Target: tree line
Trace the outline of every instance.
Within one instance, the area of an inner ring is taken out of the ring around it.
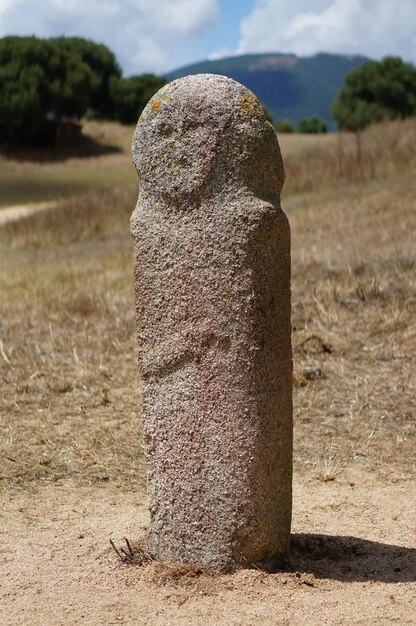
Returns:
[[[277,133],[292,133],[297,132],[303,134],[321,134],[327,132],[327,124],[324,120],[316,116],[308,117],[301,118],[297,127],[294,126],[290,120],[282,119],[272,123]]]
[[[57,123],[66,118],[87,118],[115,120],[126,124],[135,123],[142,110],[153,94],[165,84],[165,79],[149,73],[125,78],[113,52],[104,45],[78,37],[45,38],[9,36],[0,39],[0,144],[50,143],[53,139]],[[387,57],[381,61],[369,61],[347,73],[342,87],[331,109],[339,130],[359,132],[370,124],[387,119],[405,118],[416,115],[416,69],[412,64],[403,62],[399,57]],[[297,132],[310,133],[326,132],[326,123],[315,116],[301,120]],[[294,128],[289,120],[280,120],[274,124],[277,132],[294,132]]]
[[[384,120],[401,119],[416,116],[416,69],[413,64],[403,62],[402,58],[389,56],[380,61],[369,61],[347,73],[344,82],[331,109],[332,114],[336,121],[339,130],[358,132],[370,125]]]
[[[399,57],[386,57],[380,61],[369,61],[351,70],[345,75],[344,82],[331,108],[331,112],[337,124],[337,129],[358,133],[370,125],[384,120],[401,119],[416,116],[416,69],[412,64],[403,62]],[[318,117],[310,117],[300,120],[297,130],[289,120],[279,120],[273,124],[278,133],[291,133],[296,131],[300,133],[326,133],[326,123]]]
[[[115,120],[125,123],[134,123],[150,97],[165,84],[165,80],[150,73],[124,78],[113,52],[104,45],[78,37],[62,37],[47,39],[28,37],[9,36],[0,39],[0,143],[16,144],[21,143],[47,143],[52,140],[56,123],[65,118],[90,118]]]

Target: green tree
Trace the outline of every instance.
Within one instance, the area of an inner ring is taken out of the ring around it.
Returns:
[[[89,92],[92,75],[91,69],[78,55],[58,47],[54,42],[33,37],[13,37],[0,38],[0,142],[32,142],[47,141],[53,132],[54,121],[65,116],[81,116],[88,105]]]
[[[298,128],[299,133],[308,134],[319,134],[327,132],[327,126],[325,121],[320,118],[315,116],[316,117],[306,117],[301,119],[299,123]]]
[[[135,123],[149,100],[158,90],[166,84],[165,79],[152,74],[134,75],[133,76],[113,82],[113,97],[115,105],[115,116],[118,121],[127,124]]]
[[[120,80],[122,73],[120,68],[112,51],[103,44],[99,44],[89,40],[77,37],[60,37],[51,41],[71,55],[76,55],[90,68],[91,72],[88,101],[88,109],[90,117],[110,119],[114,118],[115,112],[115,104],[113,94],[113,89],[114,83]]]
[[[293,133],[295,129],[294,128],[293,124],[288,120],[284,119],[277,121],[273,124],[274,128],[277,133]]]
[[[413,65],[404,62],[398,57],[386,57],[381,62],[370,61],[352,70],[346,74],[345,81],[331,109],[339,129],[358,132],[373,123],[386,119],[393,119],[410,117],[416,115],[416,69]]]
[[[165,84],[164,79],[148,74],[123,79],[120,68],[113,53],[103,45],[81,38],[67,38],[63,37],[45,40],[34,37],[21,37],[13,36],[0,39],[0,143],[50,143],[54,138],[56,122],[65,117],[81,117],[87,114],[95,118],[118,119],[126,123],[134,123],[147,102],[157,90]]]

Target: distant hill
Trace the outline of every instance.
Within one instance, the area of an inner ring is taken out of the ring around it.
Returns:
[[[345,73],[367,61],[367,57],[320,53],[310,57],[301,57],[291,54],[271,53],[267,54],[253,54],[230,57],[218,60],[201,62],[181,68],[166,75],[168,81],[190,74],[204,73],[223,74],[245,85],[255,93],[270,112],[274,119],[288,119],[296,125],[302,117],[318,116],[327,121],[329,130],[335,129],[335,123],[330,112],[330,106],[343,82]]]

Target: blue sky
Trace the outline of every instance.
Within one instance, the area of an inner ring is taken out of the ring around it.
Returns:
[[[242,20],[245,16],[249,15],[255,4],[255,0],[219,0],[218,20],[215,26],[205,37],[204,47],[206,51],[204,58],[214,58],[231,54],[237,49],[240,37],[240,25]]]
[[[393,54],[416,63],[416,0],[0,0],[0,37],[10,34],[28,35],[33,34],[42,37],[78,35],[105,43],[114,51],[126,75],[145,72],[162,73],[204,59],[253,52],[291,52],[301,55],[310,55],[320,51],[348,54],[364,54],[374,59]]]

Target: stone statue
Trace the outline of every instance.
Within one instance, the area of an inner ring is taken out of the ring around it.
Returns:
[[[280,208],[279,196],[285,179],[277,138],[256,97],[246,88],[231,79],[216,75],[196,75],[179,79],[162,88],[149,102],[138,122],[133,142],[134,161],[139,179],[139,198],[130,224],[135,246],[135,288],[139,368],[141,380],[141,409],[147,465],[150,522],[149,547],[156,559],[183,562],[223,570],[283,559],[288,553],[290,536],[292,456],[292,372],[290,302],[290,236],[287,218]]]

